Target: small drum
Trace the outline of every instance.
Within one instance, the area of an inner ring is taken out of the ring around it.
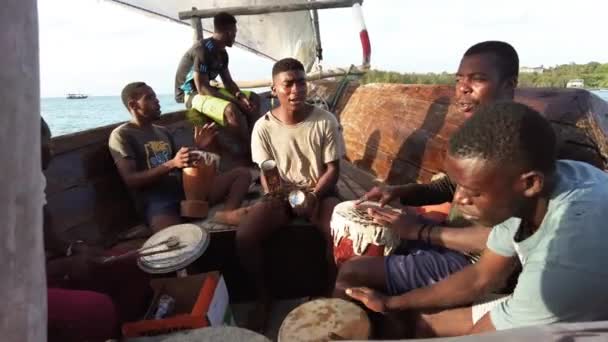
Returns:
[[[154,254],[138,258],[138,266],[147,273],[158,274],[174,272],[183,269],[199,258],[205,251],[209,244],[209,235],[207,231],[197,225],[191,224],[181,224],[168,227],[151,236],[144,244],[142,248],[148,247],[160,244],[159,246],[146,250],[146,254]],[[179,244],[174,247],[169,247],[162,243],[171,237],[175,237],[179,240]],[[167,252],[159,252],[164,250]]]
[[[182,172],[182,178],[185,197],[185,200],[180,203],[181,211],[181,215],[185,217],[198,218],[206,218],[209,208],[207,199],[213,183],[214,178],[218,170],[220,157],[216,154],[204,151],[197,150],[189,152],[191,156],[199,159],[193,163],[191,167],[184,168]]]
[[[270,340],[264,336],[250,330],[236,327],[226,326],[221,326],[219,327],[208,327],[174,333],[173,334],[161,337],[163,342],[213,342],[220,341],[243,342],[270,342]]]
[[[335,207],[330,222],[331,232],[334,242],[334,257],[338,268],[342,263],[355,256],[385,256],[390,254],[399,246],[400,242],[399,236],[390,228],[374,223],[365,210],[370,207],[376,207],[380,204],[372,202],[364,202],[357,209],[355,206],[356,201],[347,201],[339,204]],[[388,205],[384,207],[391,209]]]
[[[370,337],[371,325],[368,317],[364,310],[355,304],[341,299],[331,298],[333,299],[319,299],[308,302],[296,308],[289,313],[281,325],[278,335],[278,342],[290,342],[294,341],[303,342],[308,342],[329,341],[334,339],[357,340],[365,340]]]

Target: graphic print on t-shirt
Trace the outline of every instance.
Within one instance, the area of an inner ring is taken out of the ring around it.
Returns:
[[[163,164],[171,159],[171,149],[169,144],[163,141],[151,141],[144,144],[144,149],[146,153],[146,157],[148,169],[151,169]]]

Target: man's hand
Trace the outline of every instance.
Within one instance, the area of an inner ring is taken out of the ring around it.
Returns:
[[[217,125],[213,122],[212,122],[202,125],[204,126],[195,126],[194,131],[194,141],[196,146],[200,149],[204,150],[210,146],[214,141],[218,133]]]
[[[374,222],[388,227],[397,232],[401,239],[416,240],[417,238],[418,232],[422,224],[417,215],[412,212],[398,212],[393,209],[379,208],[368,208],[368,214],[370,215]]]
[[[170,161],[172,168],[181,168],[188,167],[189,163],[189,149],[186,147],[182,147],[176,154],[174,158]]]
[[[384,207],[388,203],[399,197],[398,194],[397,187],[391,186],[375,186],[369,191],[363,195],[363,197],[356,202],[355,205],[358,205],[366,201],[378,201],[381,207]]]
[[[301,206],[294,208],[294,211],[298,216],[307,218],[309,219],[313,217],[314,212],[317,207],[318,201],[317,196],[310,192],[306,192],[306,197],[304,202]]]
[[[245,95],[239,95],[238,99],[239,103],[239,105],[241,108],[243,110],[250,113],[253,112],[254,108],[253,104],[252,103]]]
[[[352,298],[359,301],[365,305],[366,307],[375,312],[383,313],[387,311],[387,302],[389,297],[381,293],[366,287],[358,287],[356,288],[352,288],[346,289],[346,294]]]

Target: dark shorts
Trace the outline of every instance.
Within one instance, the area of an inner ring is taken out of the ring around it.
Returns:
[[[458,252],[440,247],[431,246],[433,247],[424,246],[410,248],[407,254],[401,255],[392,255],[385,258],[386,280],[388,295],[399,295],[414,289],[431,285],[439,281],[471,264],[467,257],[463,254]]]
[[[184,198],[183,194],[178,192],[173,193],[159,193],[149,194],[146,199],[146,203],[143,211],[145,220],[147,224],[150,224],[151,219],[156,216],[163,215],[169,215],[180,216],[180,203]]]

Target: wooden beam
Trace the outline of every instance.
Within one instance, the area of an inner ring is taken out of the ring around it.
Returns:
[[[0,225],[2,233],[2,246],[0,250],[0,324],[1,340],[30,342],[47,340],[47,310],[45,264],[43,245],[42,212],[44,184],[41,169],[41,158],[40,135],[41,130],[40,109],[38,12],[36,0],[3,0],[0,15],[0,31],[2,35],[0,42],[0,79],[5,86],[0,93],[0,154],[2,162],[2,176],[0,180]]]
[[[328,78],[337,77],[348,75],[354,75],[361,76],[365,74],[369,67],[363,66],[353,67],[353,68],[350,72],[346,69],[340,68],[319,72],[315,72],[307,74],[307,79],[310,81]],[[261,80],[243,81],[236,82],[240,89],[250,88],[256,88],[269,87],[273,82],[269,79],[265,80]],[[223,85],[219,82],[214,80],[210,82],[213,86],[222,87]]]
[[[203,29],[202,22],[200,17],[191,17],[190,19],[192,28],[194,29],[194,35],[193,37],[194,43],[203,39]],[[197,11],[197,7],[192,7],[192,11]]]
[[[357,3],[362,4],[363,0],[319,0],[317,1],[278,5],[246,6],[219,8],[200,10],[195,10],[179,12],[179,20],[186,20],[193,17],[204,18],[209,18],[214,16],[221,12],[227,12],[236,16],[265,14],[270,13],[289,12],[309,10],[350,7]]]

